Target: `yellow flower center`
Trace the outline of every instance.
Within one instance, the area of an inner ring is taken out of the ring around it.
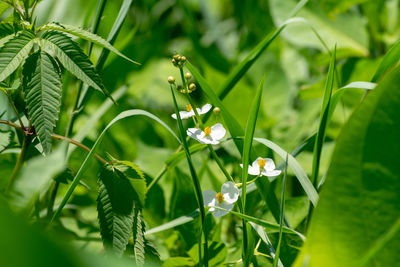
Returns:
[[[185,106],[187,107],[186,108],[187,112],[190,112],[192,110],[192,106],[189,104]]]
[[[264,159],[259,159],[258,162],[258,164],[260,168],[264,168],[264,167],[266,164],[266,160]]]
[[[211,134],[211,128],[209,127],[205,127],[204,132],[206,136],[207,134],[207,136]]]
[[[218,203],[222,203],[224,201],[224,197],[222,193],[220,192],[219,191],[216,195],[216,200],[217,198]]]

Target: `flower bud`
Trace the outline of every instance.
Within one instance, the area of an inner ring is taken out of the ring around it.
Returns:
[[[181,91],[183,89],[182,85],[177,85],[177,90]]]
[[[185,56],[181,56],[180,59],[183,63],[184,62],[186,61],[186,57]]]
[[[196,90],[196,85],[193,83],[192,82],[189,86],[189,90],[192,91]]]
[[[213,112],[217,117],[220,113],[220,108],[219,107],[215,107],[213,110]]]
[[[175,78],[173,76],[169,76],[168,78],[168,82],[171,84],[175,83]]]
[[[180,60],[180,56],[178,55],[174,55],[173,58],[175,61],[179,61]]]
[[[186,74],[185,72],[185,76],[184,74],[186,80],[190,80],[192,77],[192,76],[188,71]]]

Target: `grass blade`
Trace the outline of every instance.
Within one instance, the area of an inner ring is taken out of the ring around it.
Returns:
[[[242,212],[245,213],[246,207],[246,190],[248,174],[248,167],[250,159],[250,155],[254,133],[256,125],[259,110],[262,94],[264,82],[264,77],[260,83],[257,89],[256,96],[253,103],[252,108],[250,112],[246,128],[242,158],[243,167],[242,170],[242,185],[243,183],[242,192],[242,198],[241,196],[242,204]],[[247,243],[248,241],[245,234],[243,236],[243,255],[242,259],[244,264],[248,265],[251,259],[252,254],[248,249]],[[246,227],[246,223],[243,219],[243,229],[247,228]]]
[[[95,142],[91,150],[88,154],[85,159],[74,178],[67,192],[64,196],[51,221],[52,222],[59,216],[64,206],[65,206],[82,177],[82,176],[88,167],[90,162],[93,158],[96,151],[104,136],[106,131],[115,123],[122,119],[129,117],[136,116],[140,115],[148,117],[156,121],[166,128],[177,140],[179,143],[180,141],[179,139],[170,128],[156,116],[146,111],[138,109],[134,109],[132,110],[128,110],[121,113],[114,118],[106,127],[101,133]]]
[[[397,41],[393,46],[386,54],[377,69],[371,81],[372,82],[376,82],[382,78],[387,72],[395,66],[396,66],[400,59],[400,41]]]
[[[178,105],[176,99],[174,92],[174,89],[170,86],[172,96],[176,114],[177,114],[177,118],[178,126],[182,142],[182,145],[184,149],[192,178],[196,197],[198,204],[200,212],[201,220],[201,226],[204,238],[204,258],[203,260],[204,266],[208,266],[208,244],[207,231],[205,225],[205,215],[204,202],[200,185],[200,183],[195,170],[192,162],[188,145],[186,139],[186,133],[183,127],[182,120],[180,116]],[[199,256],[200,262],[202,262],[201,257],[201,251],[199,251]],[[199,249],[201,246],[201,235],[200,237]]]
[[[316,187],[319,173],[319,168],[321,155],[323,144],[325,138],[328,121],[329,110],[330,106],[333,86],[335,69],[336,53],[336,47],[335,47],[330,61],[328,75],[325,86],[325,90],[321,112],[319,125],[316,137],[316,141],[314,147],[313,157],[312,174],[311,180],[312,180],[314,187]]]

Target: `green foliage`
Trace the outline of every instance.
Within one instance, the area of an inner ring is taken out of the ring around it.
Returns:
[[[129,240],[132,229],[135,205],[141,206],[143,199],[138,195],[144,195],[145,183],[144,179],[136,169],[136,168],[121,162],[117,162],[103,167],[98,179],[99,193],[97,201],[98,216],[100,225],[101,234],[105,247],[113,250],[117,255],[121,255],[125,250]],[[137,183],[137,180],[142,182],[141,188],[134,187],[131,183]]]
[[[7,41],[0,50],[0,81],[4,80],[17,69],[24,59],[29,53],[32,48],[35,41],[35,36],[29,31],[23,31]]]
[[[398,210],[400,183],[399,175],[400,171],[397,161],[399,150],[398,137],[400,133],[399,109],[400,93],[398,88],[400,68],[396,68],[364,101],[351,117],[345,127],[338,141],[322,193],[320,202],[312,218],[307,241],[297,262],[297,266],[302,266],[303,262],[308,262],[310,266],[328,265],[355,266],[387,266],[396,265],[399,260],[397,251],[399,250],[399,223]]]
[[[51,150],[51,136],[57,120],[61,103],[62,86],[60,70],[53,58],[50,55],[43,51],[39,51],[29,56],[24,65],[23,71],[24,83],[24,94],[27,107],[33,125],[38,135],[45,154],[49,154]]]
[[[105,89],[100,77],[94,68],[88,57],[84,54],[81,48],[69,37],[61,33],[53,31],[45,33],[42,37],[41,42],[43,49],[50,48],[55,54],[64,67],[71,73],[84,82],[90,86],[102,92],[109,97],[109,92]]]

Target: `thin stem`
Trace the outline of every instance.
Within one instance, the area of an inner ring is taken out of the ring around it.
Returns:
[[[18,157],[17,162],[11,175],[6,189],[6,193],[10,192],[9,191],[12,187],[19,172],[23,165],[27,152],[27,151],[32,140],[32,136],[30,135],[24,135],[23,140],[21,151]]]
[[[149,185],[147,189],[147,191],[151,191],[150,190],[161,178],[167,171],[167,167],[168,166],[164,165],[158,174]]]
[[[77,141],[70,138],[66,137],[56,134],[52,134],[51,136],[53,139],[66,141],[79,147],[89,152],[90,152],[91,149],[83,144]],[[5,124],[13,127],[20,130],[23,130],[22,127],[12,122],[4,120],[0,120],[0,124]],[[105,164],[109,163],[106,160],[96,153],[94,156],[100,161]]]
[[[21,117],[20,117],[17,109],[16,106],[15,106],[10,93],[7,89],[3,88],[0,88],[6,95],[9,101],[9,102],[13,109],[17,117],[21,127],[24,129],[25,129],[25,128],[22,121]]]
[[[91,149],[83,144],[77,141],[70,138],[66,137],[56,134],[52,134],[52,136],[51,136],[53,139],[62,140],[66,141],[79,147],[87,151],[88,152],[90,152]],[[96,159],[97,159],[103,163],[104,164],[110,163],[96,153],[94,155]]]
[[[227,179],[228,180],[233,182],[234,183],[235,183],[234,179],[232,177],[228,172],[224,166],[221,160],[216,153],[211,144],[208,144],[208,148],[212,156],[221,170],[224,174]]]
[[[59,186],[60,183],[57,181],[55,181],[53,188],[52,187],[50,198],[48,203],[47,212],[47,217],[49,221],[52,217],[54,212],[53,209],[55,201],[55,199],[57,195],[57,193]]]
[[[279,225],[280,223],[279,232],[279,236],[278,243],[277,247],[273,264],[274,267],[276,267],[278,266],[280,250],[282,238],[282,231],[284,215],[285,197],[285,189],[287,170],[288,155],[287,153],[285,163],[285,167],[284,174],[282,182],[281,204],[280,209],[280,220]]]
[[[195,191],[196,197],[198,204],[200,212],[201,220],[201,227],[205,242],[204,243],[204,266],[208,267],[208,242],[205,218],[206,217],[205,213],[204,204],[202,193],[199,181],[192,162],[190,152],[187,145],[186,138],[184,134],[184,130],[181,118],[179,112],[177,103],[173,87],[170,85],[171,94],[173,99],[174,104],[177,116],[179,131],[183,147],[185,151],[187,160],[191,174]]]

